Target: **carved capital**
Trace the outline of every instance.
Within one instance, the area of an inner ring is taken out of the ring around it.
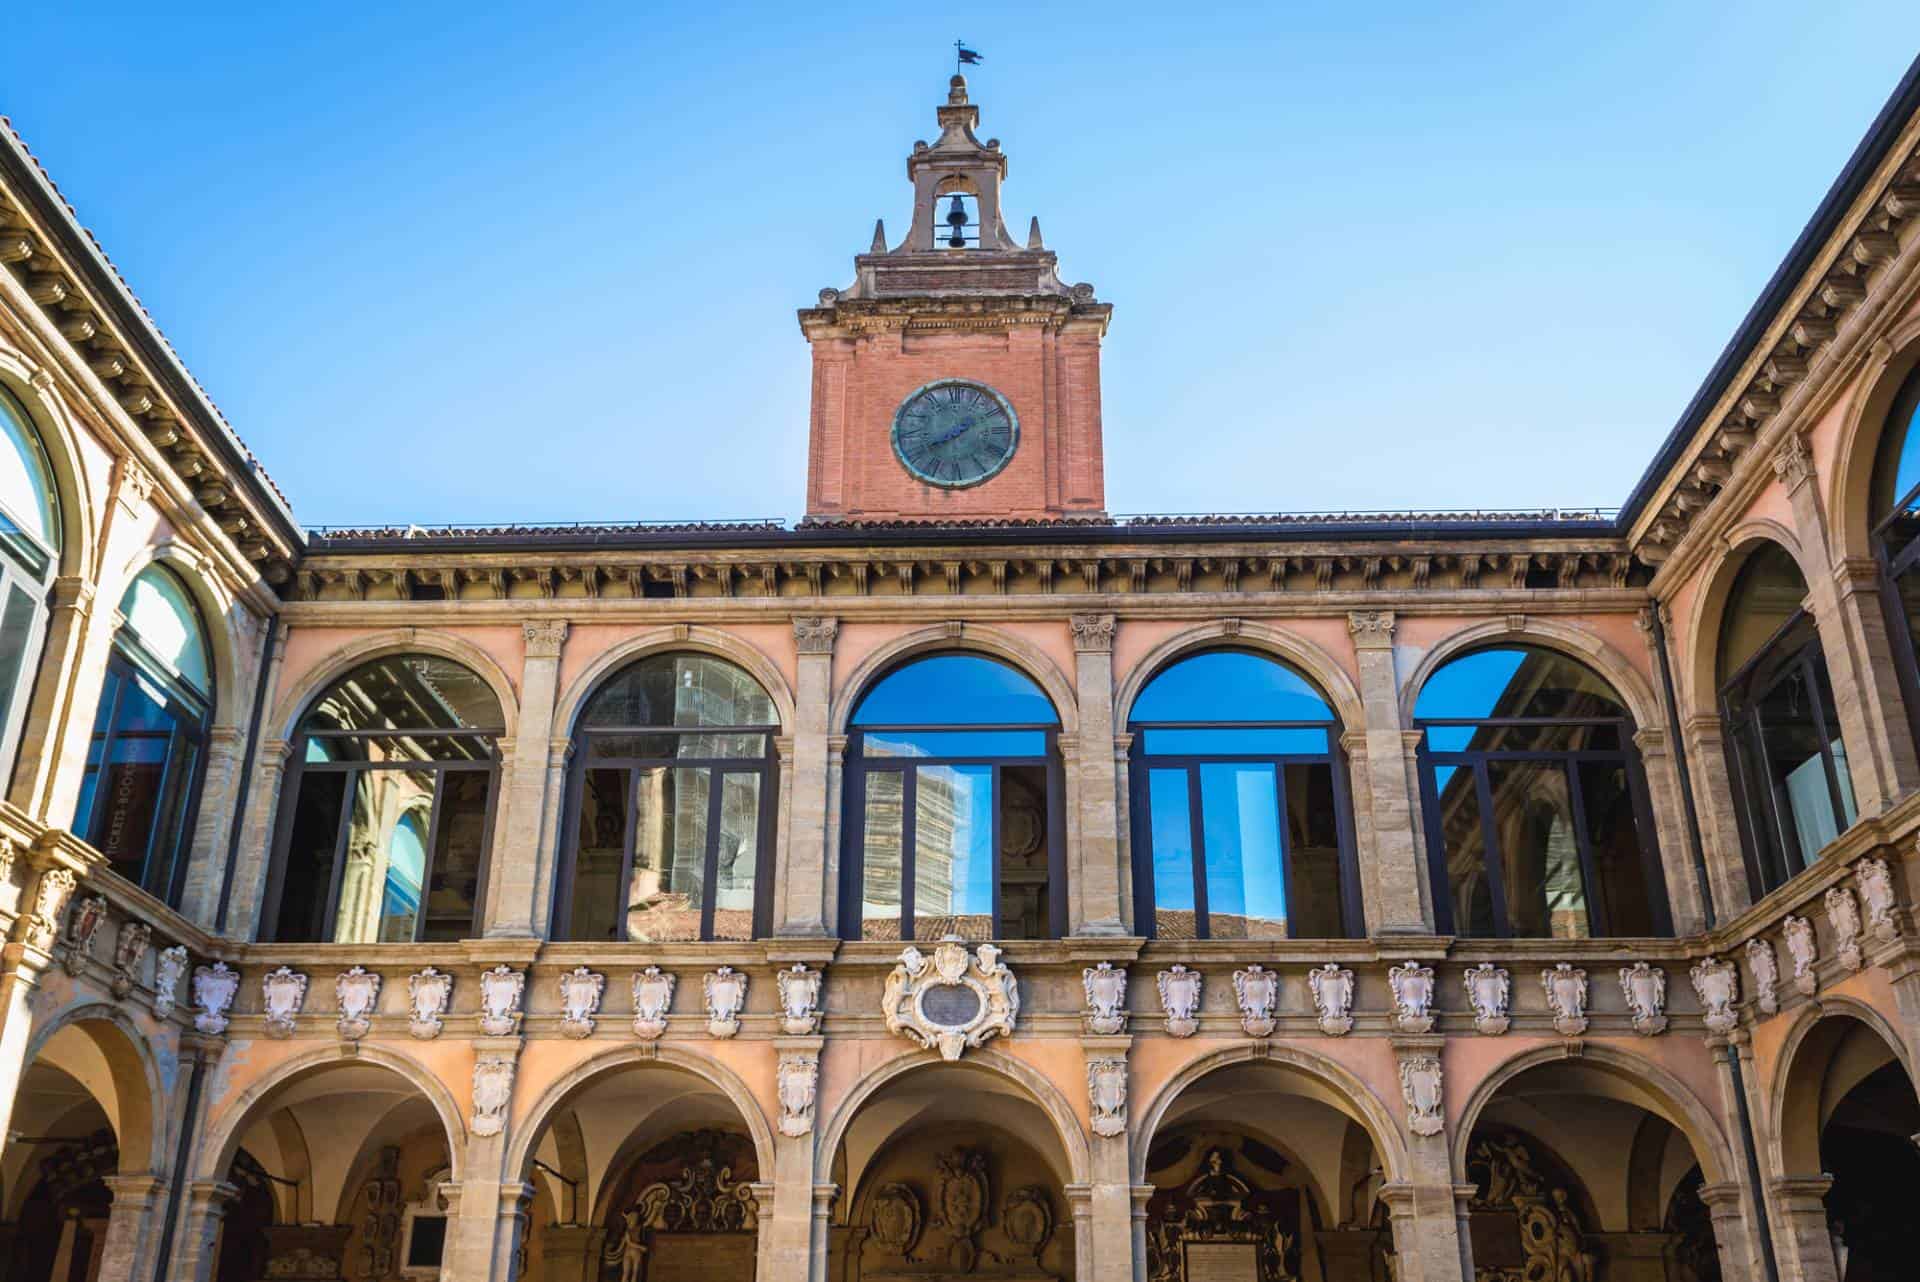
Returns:
[[[1797,433],[1790,433],[1770,460],[1777,478],[1791,491],[1813,478],[1815,471],[1811,453],[1804,438]]]
[[[1357,649],[1378,649],[1391,647],[1396,615],[1391,611],[1355,611],[1348,614],[1348,625]]]
[[[830,616],[801,616],[793,618],[793,629],[797,652],[801,654],[832,655],[838,631],[838,618]]]
[[[522,623],[526,658],[558,659],[570,631],[568,622],[564,620],[530,621]]]
[[[1110,614],[1076,614],[1069,617],[1074,636],[1075,652],[1090,653],[1111,653],[1116,627],[1116,617]]]

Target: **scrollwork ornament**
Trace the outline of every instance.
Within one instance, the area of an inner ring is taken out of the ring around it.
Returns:
[[[171,1017],[177,998],[179,984],[188,967],[188,952],[184,946],[175,944],[156,954],[152,1007],[155,1017],[164,1022]]]
[[[1783,919],[1783,934],[1792,963],[1795,988],[1804,995],[1813,996],[1818,993],[1819,982],[1816,968],[1818,960],[1818,943],[1812,923],[1804,917],[1788,916]]]
[[[1352,1009],[1355,989],[1355,977],[1352,971],[1330,962],[1309,972],[1309,986],[1315,1007],[1318,1025],[1327,1036],[1345,1036],[1353,1027]]]
[[[1019,1008],[1017,984],[1011,970],[1001,961],[998,947],[983,943],[970,955],[963,940],[951,935],[942,939],[929,957],[912,944],[905,948],[885,982],[880,1006],[888,1034],[904,1037],[923,1047],[938,1050],[944,1060],[956,1060],[967,1050],[997,1036],[1013,1035]]]
[[[905,1183],[889,1183],[878,1189],[868,1207],[868,1227],[874,1241],[889,1253],[906,1257],[918,1242],[922,1225],[922,1213],[918,1194]]]
[[[1070,625],[1073,632],[1076,652],[1108,652],[1112,650],[1116,626],[1116,617],[1111,614],[1075,614],[1070,616]]]
[[[782,1134],[791,1137],[806,1135],[813,1130],[819,1067],[817,1054],[784,1052],[779,1057],[777,1072],[777,1090],[781,1106],[779,1128]]]
[[[472,1130],[478,1136],[492,1136],[502,1133],[514,1083],[515,1061],[511,1056],[488,1053],[477,1057],[473,1072],[473,1094],[474,1112]]]
[[[268,1035],[277,1038],[290,1037],[295,1031],[297,1018],[303,1007],[308,985],[308,976],[283,965],[265,974],[262,979],[262,995],[265,1024]]]
[[[1399,1070],[1404,1100],[1408,1111],[1408,1128],[1414,1135],[1425,1137],[1437,1135],[1443,1130],[1443,1075],[1439,1057],[1429,1054],[1404,1056],[1400,1061]]]
[[[726,965],[703,976],[703,988],[710,1036],[721,1039],[733,1038],[740,1030],[740,1015],[743,1009],[749,977]]]
[[[1389,969],[1389,983],[1395,1006],[1395,1023],[1399,1032],[1412,1034],[1425,1034],[1435,1026],[1432,1005],[1435,994],[1435,979],[1433,968],[1412,960]]]
[[[577,1039],[591,1036],[595,1026],[595,1016],[599,1010],[605,985],[605,976],[582,966],[562,973],[557,980],[562,1009],[561,1028],[564,1035]]]
[[[335,991],[338,1016],[337,1027],[341,1036],[349,1040],[358,1040],[368,1034],[382,984],[382,976],[358,965],[336,976]]]
[[[1198,1029],[1198,1014],[1202,1003],[1204,981],[1202,973],[1178,963],[1157,974],[1156,983],[1163,1010],[1166,1031],[1169,1035],[1180,1038],[1191,1037]]]
[[[1862,924],[1858,903],[1852,891],[1844,886],[1837,885],[1828,889],[1824,897],[1825,913],[1834,937],[1835,954],[1843,967],[1850,971],[1859,971],[1865,965],[1861,942]]]
[[[77,977],[83,973],[86,961],[91,958],[94,938],[108,917],[108,902],[99,895],[90,895],[80,900],[74,908],[68,924],[68,932],[63,964],[68,973]]]
[[[1556,1031],[1565,1036],[1579,1036],[1586,1031],[1589,1023],[1586,1014],[1589,993],[1587,971],[1563,962],[1541,972],[1541,980]]]
[[[656,1040],[666,1032],[677,978],[673,973],[663,971],[657,966],[649,966],[633,974],[632,985],[634,1013],[633,1028],[635,1035],[643,1040]]]
[[[524,972],[517,971],[503,963],[482,972],[480,976],[481,1004],[479,1023],[482,1034],[491,1037],[513,1036],[518,1030],[522,1017],[521,1007],[526,979]]]
[[[1748,966],[1753,976],[1755,990],[1754,997],[1757,1008],[1765,1015],[1772,1015],[1778,1011],[1777,989],[1779,974],[1776,955],[1770,942],[1761,936],[1748,941],[1746,949]]]
[[[409,1034],[418,1040],[435,1039],[443,1029],[443,1018],[450,1004],[454,981],[451,975],[429,966],[409,976],[408,984]]]
[[[1125,967],[1115,967],[1111,962],[1103,961],[1094,966],[1083,969],[1083,989],[1087,1005],[1082,1017],[1086,1030],[1091,1034],[1105,1036],[1123,1034],[1128,1020],[1127,1002],[1127,972]]]
[[[223,961],[198,967],[193,974],[192,983],[193,995],[198,1011],[195,1017],[195,1027],[199,1032],[211,1035],[223,1034],[229,1025],[228,1015],[238,991],[240,976]]]
[[[1855,873],[1861,899],[1866,907],[1868,930],[1875,939],[1887,942],[1899,937],[1900,927],[1897,914],[1897,900],[1893,876],[1890,866],[1884,858],[1874,857],[1861,860],[1856,866]]]
[[[1721,1035],[1731,1032],[1738,1025],[1738,1015],[1735,1009],[1739,994],[1738,969],[1732,962],[1709,956],[1698,960],[1689,972],[1693,988],[1703,1007],[1703,1022],[1710,1033]]]
[[[1467,969],[1462,979],[1470,1007],[1474,1011],[1474,1026],[1480,1034],[1495,1036],[1504,1034],[1511,1027],[1511,982],[1508,970],[1489,963],[1484,963]]]
[[[1123,1057],[1101,1056],[1087,1060],[1087,1076],[1092,1128],[1097,1137],[1110,1138],[1123,1134],[1126,1127],[1127,1088],[1127,1063]]]
[[[64,909],[77,884],[74,873],[65,867],[48,868],[40,874],[34,889],[34,906],[26,925],[25,942],[43,953],[52,950]]]
[[[1665,971],[1644,961],[1619,969],[1619,982],[1636,1032],[1644,1036],[1654,1036],[1664,1031],[1669,1023],[1664,1012],[1667,993],[1667,979]]]
[[[121,925],[115,940],[114,973],[109,985],[116,998],[124,1000],[131,992],[137,981],[138,969],[150,946],[151,928],[146,922],[128,921]]]
[[[1262,1038],[1271,1036],[1276,1026],[1274,1015],[1279,996],[1280,982],[1278,974],[1254,963],[1246,969],[1234,971],[1232,980],[1243,1029],[1251,1037]]]
[[[820,971],[809,969],[804,963],[796,962],[789,968],[777,972],[776,982],[781,1008],[781,1029],[788,1036],[807,1036],[818,1031],[821,1021],[820,1005],[823,977]]]

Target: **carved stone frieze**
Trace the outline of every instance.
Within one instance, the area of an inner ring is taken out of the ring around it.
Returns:
[[[289,1037],[295,1032],[297,1019],[303,1008],[308,985],[308,976],[283,965],[268,972],[262,978],[263,1014],[268,1035],[277,1038]]]
[[[99,895],[90,895],[79,900],[74,907],[68,925],[63,964],[69,974],[77,976],[83,973],[86,961],[91,958],[94,938],[108,919],[107,901]]]
[[[1772,1015],[1778,1011],[1777,989],[1779,973],[1776,955],[1770,942],[1761,936],[1748,941],[1746,949],[1748,965],[1754,980],[1754,995],[1756,1006],[1764,1015]]]
[[[1010,1036],[1015,1030],[1019,1006],[1017,986],[1012,972],[1000,960],[1000,949],[983,943],[971,954],[959,938],[950,935],[937,944],[930,958],[910,944],[886,979],[880,1008],[889,1033],[938,1051],[949,1062],[996,1036]]]
[[[409,1034],[417,1039],[430,1041],[442,1032],[444,1016],[450,1005],[454,981],[451,975],[429,966],[409,976],[408,989]]]
[[[783,1051],[779,1055],[776,1078],[777,1092],[781,1107],[779,1129],[784,1136],[795,1137],[810,1133],[814,1125],[819,1068],[818,1053]]]
[[[648,966],[634,974],[632,981],[633,1009],[633,1032],[643,1040],[656,1040],[666,1032],[676,984],[676,976],[655,966]]]
[[[1443,1073],[1438,1055],[1419,1053],[1400,1057],[1399,1074],[1408,1115],[1408,1128],[1414,1135],[1426,1137],[1437,1135],[1443,1130]]]
[[[370,1029],[382,984],[382,976],[358,965],[336,976],[335,989],[338,1031],[344,1039],[357,1040],[364,1037]]]
[[[1812,923],[1807,918],[1790,915],[1784,918],[1782,924],[1783,934],[1792,964],[1795,988],[1805,996],[1813,996],[1818,992],[1819,982],[1816,968],[1818,960],[1818,943]]]
[[[1083,969],[1083,986],[1086,1002],[1083,1020],[1087,1032],[1096,1035],[1116,1035],[1124,1032],[1128,1021],[1127,1000],[1127,972],[1125,967],[1116,967],[1110,962],[1102,961],[1095,966]]]
[[[524,972],[517,971],[505,964],[500,964],[482,972],[479,979],[481,1002],[479,1025],[482,1034],[491,1037],[504,1037],[517,1034],[522,1018],[521,1007],[526,979]]]
[[[741,1030],[740,1016],[743,1012],[749,977],[729,966],[722,966],[703,977],[703,990],[708,1021],[708,1032],[713,1038],[725,1039],[734,1037]]]
[[[1202,1001],[1204,981],[1200,972],[1178,963],[1157,974],[1156,983],[1163,1011],[1167,1034],[1176,1037],[1192,1037],[1198,1028],[1198,1016]]]
[[[564,1035],[573,1038],[584,1038],[592,1035],[605,987],[605,976],[581,966],[562,973],[558,978],[557,986],[561,1004],[561,1029]]]
[[[186,947],[176,944],[162,950],[156,956],[152,1007],[155,1017],[163,1022],[170,1018],[177,1000],[180,981],[186,973],[189,959]]]
[[[776,982],[781,1008],[781,1031],[790,1036],[807,1036],[819,1031],[822,1015],[820,1007],[823,977],[820,971],[809,969],[804,963],[796,962],[791,967],[777,971]]]
[[[237,995],[240,979],[239,975],[222,961],[196,968],[192,981],[194,1002],[198,1009],[195,1019],[195,1027],[200,1032],[211,1035],[223,1034],[228,1026],[228,1014]]]
[[[1541,972],[1541,980],[1556,1031],[1569,1037],[1582,1035],[1588,1028],[1587,1009],[1589,994],[1587,971],[1563,962]]]
[[[494,1136],[502,1132],[513,1089],[516,1063],[514,1055],[495,1052],[483,1052],[476,1059],[473,1071],[473,1133],[478,1136]]]
[[[1850,971],[1859,971],[1864,965],[1862,945],[1862,924],[1858,903],[1852,891],[1844,886],[1837,885],[1828,889],[1824,897],[1825,914],[1833,934],[1835,954],[1843,967]]]
[[[1355,987],[1354,972],[1335,963],[1328,963],[1309,972],[1309,985],[1316,1011],[1318,1024],[1324,1034],[1331,1036],[1345,1036],[1353,1027],[1352,1009]]]
[[[1462,979],[1477,1031],[1485,1035],[1502,1035],[1511,1027],[1511,981],[1508,971],[1489,962],[1466,969]]]
[[[1657,1035],[1666,1029],[1668,1022],[1665,1012],[1667,980],[1665,970],[1640,961],[1619,970],[1619,982],[1636,1032],[1644,1036]]]
[[[1693,988],[1703,1007],[1703,1021],[1711,1034],[1727,1034],[1738,1025],[1738,1015],[1735,1008],[1739,995],[1738,969],[1732,962],[1709,956],[1698,960],[1689,972]]]
[[[146,922],[126,921],[121,925],[116,938],[114,957],[114,973],[109,985],[116,998],[124,1000],[132,991],[138,979],[138,970],[150,947],[151,928]]]
[[[1126,1129],[1128,1075],[1127,1062],[1123,1056],[1097,1056],[1087,1060],[1087,1078],[1092,1129],[1097,1136],[1109,1138],[1121,1135]]]
[[[1435,974],[1432,968],[1413,961],[1389,968],[1389,982],[1395,1008],[1395,1025],[1399,1032],[1411,1034],[1425,1034],[1434,1027],[1433,1002],[1435,995]]]
[[[1262,1038],[1271,1036],[1276,1026],[1274,1015],[1280,991],[1279,975],[1255,963],[1244,970],[1235,971],[1232,978],[1243,1029],[1249,1036]]]

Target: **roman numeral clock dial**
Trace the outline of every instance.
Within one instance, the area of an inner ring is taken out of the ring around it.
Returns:
[[[908,396],[896,413],[892,430],[893,448],[904,467],[919,480],[945,488],[964,488],[982,483],[1000,472],[1013,457],[1019,438],[1018,418],[1009,402],[990,387],[966,380],[948,379],[927,384]]]

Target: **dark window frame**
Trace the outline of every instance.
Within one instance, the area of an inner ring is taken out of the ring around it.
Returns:
[[[34,605],[11,690],[0,691],[5,711],[0,713],[0,777],[10,779],[18,762],[20,741],[36,690],[52,608],[53,585],[58,572],[61,549],[30,534],[0,506],[0,522],[15,527],[0,533],[0,610],[4,610],[14,591],[19,591]],[[18,397],[0,383],[0,414],[16,418],[39,448],[39,459],[52,499],[52,513],[57,535],[64,516],[64,501],[38,422]]]
[[[1895,668],[1908,726],[1916,747],[1920,747],[1920,644],[1898,586],[1899,578],[1909,574],[1920,576],[1920,482],[1904,493],[1893,497],[1885,513],[1871,523],[1869,540],[1878,572],[1878,587],[1883,615],[1896,662]],[[1914,370],[1900,389],[1884,420],[1883,435],[1877,451],[1870,493],[1877,500],[1884,480],[1897,485],[1900,459],[1920,410],[1920,369]]]
[[[1416,762],[1436,929],[1443,935],[1459,935],[1463,924],[1456,920],[1440,808],[1437,769],[1469,770],[1477,792],[1483,860],[1494,930],[1491,936],[1461,936],[1476,938],[1535,938],[1514,935],[1506,898],[1506,853],[1495,818],[1489,767],[1499,761],[1558,765],[1565,773],[1583,890],[1589,913],[1590,939],[1633,938],[1613,934],[1607,888],[1598,874],[1580,768],[1591,765],[1624,769],[1654,938],[1672,938],[1674,929],[1643,761],[1634,740],[1635,727],[1630,712],[1617,716],[1531,716],[1414,718],[1413,727],[1419,734]],[[1429,728],[1531,727],[1605,727],[1615,730],[1617,749],[1466,749],[1437,751],[1430,747]],[[1483,646],[1454,655],[1427,676],[1429,681],[1450,664],[1502,646]],[[1518,645],[1585,667],[1579,660],[1522,640]]]

